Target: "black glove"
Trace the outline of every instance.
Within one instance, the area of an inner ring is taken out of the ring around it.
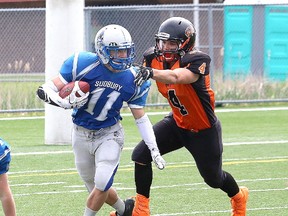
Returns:
[[[148,79],[153,77],[153,72],[152,68],[148,67],[145,67],[141,65],[137,65],[137,67],[138,73],[137,73],[134,81],[137,86],[141,86],[144,82],[148,80]]]

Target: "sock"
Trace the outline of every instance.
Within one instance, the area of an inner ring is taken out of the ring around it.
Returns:
[[[94,211],[86,206],[85,209],[84,216],[95,216],[97,212],[98,211]]]
[[[117,203],[115,203],[111,206],[116,210],[118,214],[123,215],[125,210],[125,204],[123,200],[119,199],[115,202]]]
[[[225,171],[223,171],[223,174],[224,178],[222,187],[220,187],[220,189],[227,193],[227,194],[230,198],[234,196],[239,192],[239,188],[238,185],[235,180],[230,173],[229,173]]]
[[[150,163],[146,165],[142,165],[135,163],[135,169],[134,173],[135,177],[136,191],[137,193],[142,195],[149,199],[150,195],[150,188],[152,184],[152,180],[153,176],[152,167],[151,163]]]
[[[234,200],[239,200],[243,197],[243,193],[241,191],[241,189],[237,194],[230,198],[236,199]]]

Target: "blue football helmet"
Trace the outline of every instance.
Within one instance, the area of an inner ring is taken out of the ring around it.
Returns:
[[[119,25],[112,24],[104,27],[97,32],[95,39],[95,50],[99,57],[101,62],[104,64],[109,64],[113,69],[118,70],[125,70],[131,66],[135,58],[134,44],[131,37],[130,33],[123,27]]]

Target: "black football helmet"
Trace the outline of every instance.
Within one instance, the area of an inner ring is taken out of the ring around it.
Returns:
[[[154,50],[157,57],[161,57],[162,56],[164,60],[170,62],[178,59],[182,56],[189,51],[193,49],[195,42],[196,36],[196,32],[194,27],[192,23],[188,20],[184,18],[180,17],[171,17],[162,23],[159,28],[158,32],[155,36],[156,41],[155,50]],[[163,50],[163,46],[161,45],[161,41],[169,41],[167,40],[176,41],[178,44],[178,49],[176,50]]]

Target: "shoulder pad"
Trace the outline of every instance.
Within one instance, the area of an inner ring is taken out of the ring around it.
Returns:
[[[188,64],[193,62],[194,63],[199,61],[202,62],[200,61],[204,62],[203,61],[209,64],[211,60],[210,56],[207,54],[201,51],[195,50],[192,51],[187,53],[183,56],[181,60],[181,65],[179,66],[184,67],[188,65]]]
[[[145,57],[150,55],[154,55],[154,47],[151,47],[146,50],[145,51],[143,55]]]
[[[151,47],[149,48],[145,51],[143,55],[144,57],[143,63],[146,62],[146,66],[149,67],[151,66],[151,63],[154,58],[155,58],[154,47]]]
[[[210,65],[211,59],[209,55],[203,52],[196,50],[194,50],[187,53],[183,56],[181,60],[180,67],[186,67],[192,71],[194,73],[205,75],[209,74],[210,72]]]

